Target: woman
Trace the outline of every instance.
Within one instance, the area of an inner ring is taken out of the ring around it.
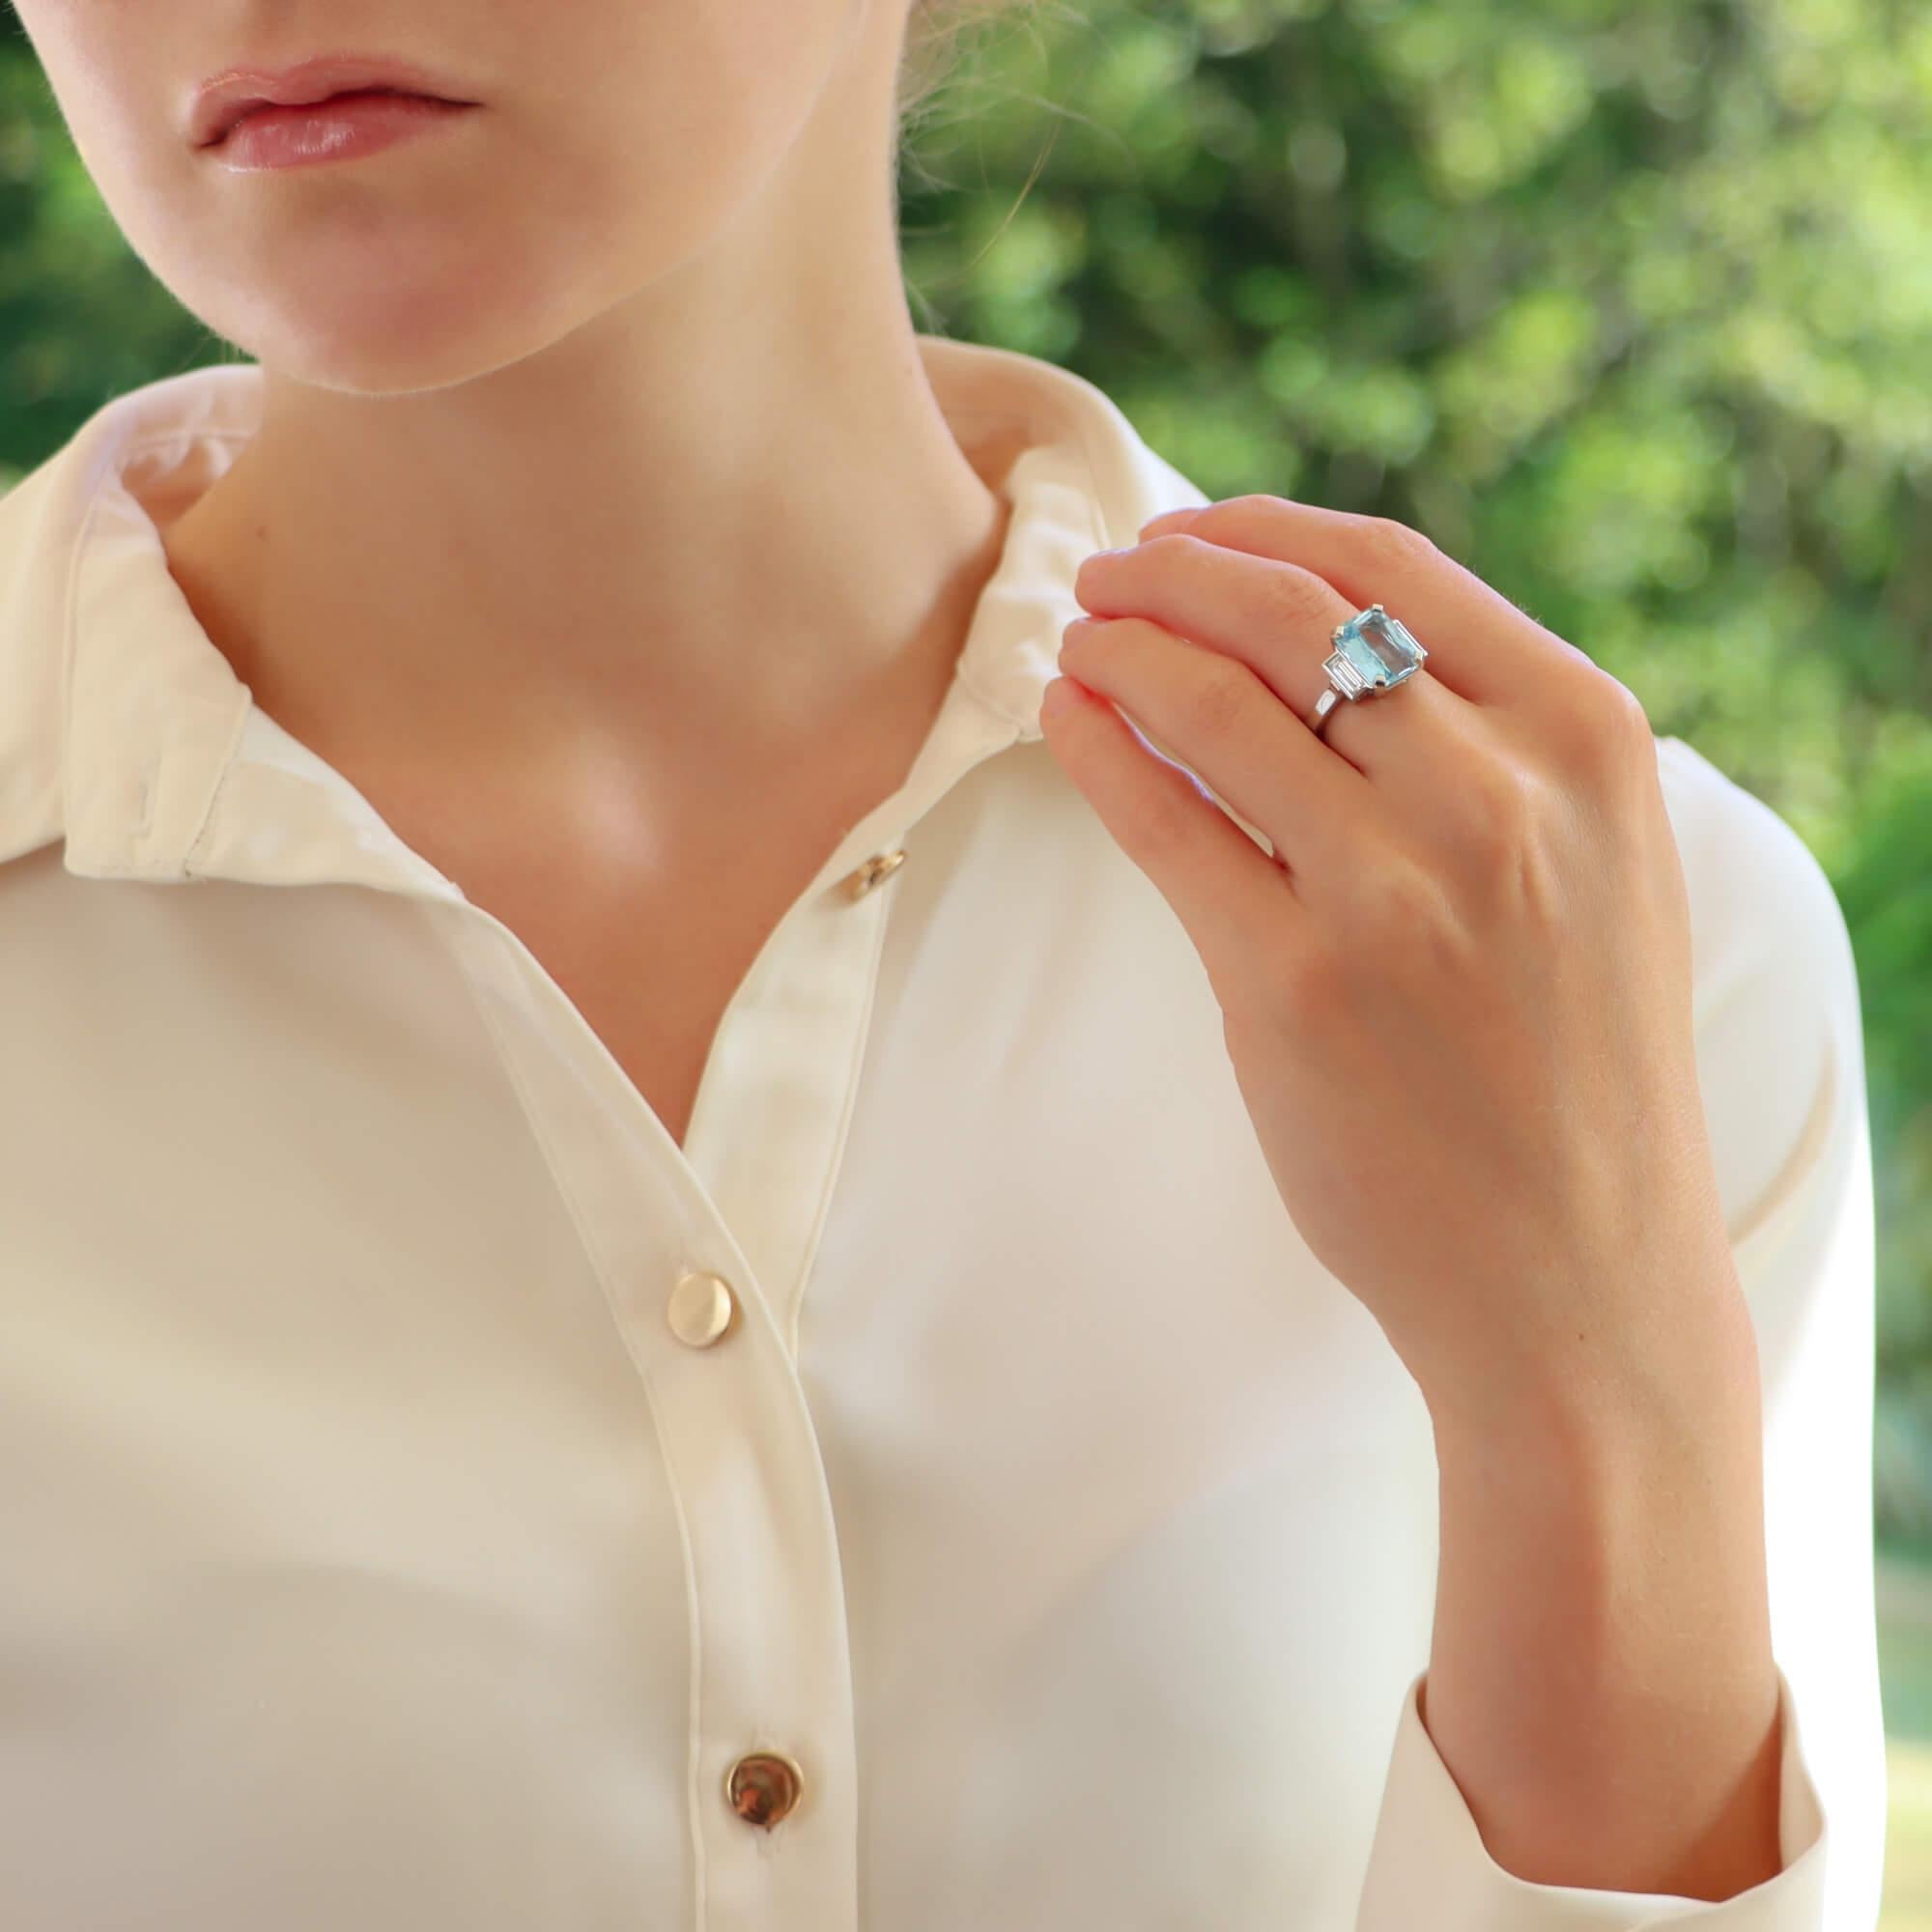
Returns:
[[[907,48],[948,22],[901,0],[672,7],[445,0],[343,17],[24,0],[20,10],[83,157],[132,245],[191,310],[251,355],[118,396],[0,503],[0,1033],[8,1073],[0,1182],[1,1906],[8,1926],[965,1932],[965,1928],[1849,1928],[1874,1919],[1884,1789],[1868,1565],[1872,1212],[1856,978],[1837,902],[1805,846],[1574,647],[1402,527],[1258,493],[1208,504],[1089,383],[1038,359],[911,329],[891,191]]]

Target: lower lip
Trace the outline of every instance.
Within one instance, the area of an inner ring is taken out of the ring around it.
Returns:
[[[413,94],[347,92],[319,102],[257,108],[233,125],[224,138],[207,149],[223,166],[239,170],[300,167],[362,156],[447,126],[478,105]]]

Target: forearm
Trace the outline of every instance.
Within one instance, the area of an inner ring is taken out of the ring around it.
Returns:
[[[1423,1689],[1423,1719],[1498,1865],[1528,1882],[1726,1899],[1776,1874],[1780,1747],[1765,1563],[1760,1406],[1753,1340],[1741,1300],[1677,1337],[1689,1369],[1682,1388],[1634,1401],[1544,1390],[1449,1420],[1435,1405],[1441,1509],[1438,1582],[1430,1668]]]

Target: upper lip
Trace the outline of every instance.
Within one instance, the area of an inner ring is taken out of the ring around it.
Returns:
[[[308,104],[347,91],[384,89],[462,101],[440,77],[411,64],[387,59],[323,55],[281,70],[241,66],[231,68],[204,82],[196,93],[189,115],[189,139],[197,148],[220,141],[234,123],[254,108],[270,104]]]

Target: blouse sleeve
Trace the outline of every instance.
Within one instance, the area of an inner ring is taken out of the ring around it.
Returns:
[[[1360,1900],[1357,1932],[1628,1932],[1668,1923],[1709,1932],[1867,1932],[1878,1923],[1887,1794],[1872,1575],[1871,1471],[1874,1354],[1874,1207],[1861,1009],[1853,953],[1841,907],[1818,860],[1784,820],[1678,738],[1660,740],[1660,769],[1691,899],[1698,1072],[1739,1274],[1755,1321],[1764,1403],[1767,1558],[1773,1643],[1782,1716],[1778,1873],[1726,1900],[1526,1882],[1496,1863],[1419,1715],[1420,1672],[1406,1687]]]

